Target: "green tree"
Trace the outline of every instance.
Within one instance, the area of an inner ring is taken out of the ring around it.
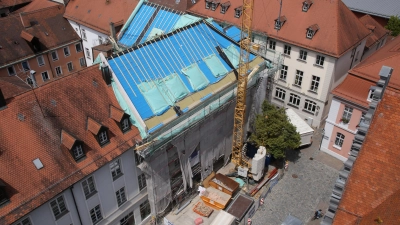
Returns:
[[[397,16],[391,16],[386,26],[384,27],[387,29],[391,31],[391,35],[394,36],[398,36],[400,33],[400,18]]]
[[[274,106],[266,101],[262,105],[262,114],[257,115],[255,122],[255,131],[251,134],[250,139],[251,142],[255,143],[259,146],[265,146],[268,152],[278,159],[285,157],[285,153],[287,149],[294,149],[299,147],[300,143],[300,134],[296,130],[295,126],[291,124],[286,114],[284,109],[279,109]]]

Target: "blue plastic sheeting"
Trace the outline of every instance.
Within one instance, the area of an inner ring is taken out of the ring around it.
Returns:
[[[203,89],[208,86],[209,82],[203,73],[200,69],[198,65],[196,63],[182,69],[182,71],[187,77],[188,78],[192,88],[194,91],[198,91]]]
[[[225,34],[237,42],[240,41],[241,37],[241,30],[238,28],[234,26],[232,26],[225,30]]]
[[[159,10],[157,14],[141,41],[142,43],[148,40],[154,38],[150,36],[152,29],[156,28],[163,31],[163,33],[167,33],[173,28],[175,24],[179,19],[180,16],[178,14],[161,9],[162,10]]]
[[[203,59],[211,71],[214,76],[217,77],[223,76],[227,74],[228,72],[228,71],[224,66],[217,56],[214,54],[211,55],[204,58]]]
[[[227,72],[232,70],[219,55],[215,46],[219,46],[234,55],[238,55],[239,47],[230,40],[203,22],[198,22],[182,29],[178,29],[172,34],[167,36],[163,36],[160,40],[147,42],[139,47],[134,49],[132,48],[111,57],[108,62],[114,74],[127,94],[143,120],[162,114],[167,109],[177,101],[185,97],[190,93],[200,90],[210,84],[218,82],[223,76],[215,77],[212,71],[203,59],[208,56],[215,55],[208,60],[219,60],[216,62],[210,62],[212,65],[217,64],[224,67]],[[255,55],[250,55],[250,60],[254,59]],[[155,86],[157,89],[151,90],[150,86]],[[154,94],[154,102],[149,94]],[[141,83],[148,83],[148,91],[146,86]],[[138,86],[143,87],[140,90]]]
[[[223,50],[234,67],[238,67],[239,63],[240,52],[239,51],[236,46],[232,44],[228,48],[224,49]]]
[[[122,44],[126,46],[132,46],[137,40],[147,24],[156,9],[154,7],[143,4],[136,14],[129,26],[125,31],[123,35],[119,41]]]

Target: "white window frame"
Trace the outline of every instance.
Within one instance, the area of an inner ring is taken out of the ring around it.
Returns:
[[[45,65],[45,63],[43,55],[39,55],[41,56],[35,57],[37,58],[38,66],[41,67]],[[42,63],[41,65],[39,59],[43,60],[42,61]]]
[[[55,72],[57,76],[59,76],[63,74],[62,71],[62,67],[61,66],[57,66],[56,68],[55,66]],[[60,73],[58,73],[57,69],[59,69]]]
[[[97,191],[94,178],[92,175],[81,182],[82,189],[86,199],[88,199],[92,196],[97,193]]]
[[[90,50],[89,48],[85,48],[86,58],[91,59],[91,55]]]
[[[52,61],[56,61],[59,60],[58,53],[57,51],[54,51],[50,52],[50,53],[52,60]],[[57,54],[56,55],[56,58],[53,57],[53,53]]]
[[[306,99],[305,102],[304,106],[304,110],[308,112],[315,113],[317,110],[317,106],[316,102],[312,101],[308,99]]]
[[[91,209],[90,210],[90,216],[91,220],[94,225],[98,223],[102,220],[103,220],[103,218],[101,210],[100,204],[97,205]],[[95,221],[94,219],[95,217]]]
[[[59,195],[51,201],[50,200],[49,205],[54,217],[55,217],[55,220],[57,220],[61,218],[69,212],[68,209],[65,199],[63,195]],[[58,208],[56,209],[60,212],[56,215],[55,213],[54,208],[52,205],[53,201],[56,205],[54,205]],[[63,211],[61,208],[61,203],[62,203],[65,209]]]
[[[125,187],[120,188],[115,194],[116,194],[117,203],[118,207],[121,207],[126,201],[127,203],[127,199],[125,191]]]
[[[217,9],[218,4],[213,2],[211,4],[211,10],[214,11]]]
[[[291,52],[291,46],[287,45],[284,45],[284,54],[290,56]]]
[[[100,145],[102,145],[102,146],[108,143],[109,142],[108,133],[107,135],[107,130],[103,130],[99,132],[98,137]]]
[[[140,174],[138,177],[138,181],[139,191],[142,191],[145,187],[146,189],[147,185],[146,178],[144,173]]]
[[[297,107],[300,105],[301,97],[298,95],[292,93],[288,96],[290,96],[289,99],[289,104]]]
[[[325,61],[325,57],[320,55],[317,55],[316,60],[316,65],[323,67]]]
[[[346,106],[345,106],[342,116],[342,118],[344,118],[348,120],[350,122],[352,116],[353,108]]]
[[[304,2],[303,3],[302,11],[307,12],[309,8],[309,7],[308,3]]]
[[[276,48],[276,41],[272,40],[269,40],[269,43],[268,48],[272,50],[275,50]]]
[[[282,64],[282,69],[281,67],[279,79],[282,80],[286,81],[287,77],[288,70],[288,66]]]
[[[341,148],[343,145],[345,137],[346,136],[341,133],[337,132],[337,134],[335,140],[334,145],[336,148],[341,149]]]
[[[122,160],[118,159],[116,160],[115,160],[109,164],[110,168],[110,170],[113,180],[115,180],[121,176],[123,175],[121,161]]]
[[[31,68],[28,61],[23,61],[22,63],[21,61],[21,66],[24,72],[25,70],[25,72],[31,70]],[[25,62],[26,64],[29,69],[25,69],[23,65]]]
[[[83,50],[83,47],[81,43],[77,43],[76,45],[75,43],[75,49],[77,53],[80,52],[84,51]],[[80,48],[80,51],[78,51],[77,46],[81,47]]]
[[[236,9],[235,10],[235,16],[236,18],[240,18],[240,17],[242,14],[242,10]]]
[[[81,29],[82,33],[82,39],[86,41],[87,41],[87,37],[85,29]]]
[[[15,76],[17,73],[13,65],[7,67],[7,71],[10,77],[11,76]],[[13,74],[10,74],[9,69],[10,68],[12,68],[13,72]]]
[[[45,82],[51,79],[50,78],[48,71],[45,71],[41,73],[41,75],[43,82]],[[44,78],[44,74],[48,74],[47,75],[48,78],[46,79]]]
[[[302,84],[302,80],[304,75],[304,72],[299,70],[296,70],[295,80],[294,85],[299,86],[303,85]]]
[[[121,122],[121,128],[123,132],[125,132],[129,130],[130,130],[131,126],[130,127],[130,122],[128,117],[124,118]]]
[[[307,32],[306,37],[310,39],[312,39],[312,37],[313,37],[315,32],[311,29],[307,29]]]
[[[83,57],[79,59],[80,65],[81,67],[85,67],[86,65],[86,59]]]
[[[70,46],[67,46],[63,48],[63,52],[65,57],[67,57],[71,55],[71,53],[69,47]],[[68,54],[66,54],[65,50],[67,49]]]
[[[221,12],[221,14],[225,14],[227,10],[228,7],[226,6],[221,6],[220,14]]]
[[[279,99],[284,101],[285,100],[286,92],[285,90],[277,87],[275,91],[275,98]]]
[[[310,89],[310,91],[317,92],[319,87],[320,79],[320,77],[313,75],[312,74],[312,79]]]
[[[19,221],[15,224],[13,225],[33,225],[32,222],[32,221],[29,216],[28,216],[24,218]]]
[[[72,150],[72,153],[75,160],[78,160],[85,156],[85,153],[83,149],[82,144],[76,144]]]
[[[210,9],[211,7],[211,2],[210,2],[206,0],[205,3],[205,7],[206,9]]]
[[[304,50],[300,50],[299,55],[299,60],[306,61],[308,53],[306,53],[308,52]]]
[[[140,204],[140,214],[142,221],[151,215],[151,210],[149,201],[148,199],[146,200]],[[142,209],[144,210],[145,209],[147,210],[148,208],[149,212],[148,215],[145,215],[144,218],[143,218]]]
[[[67,65],[67,67],[69,72],[73,71],[74,67],[73,69],[73,63],[72,62],[68,62]],[[71,69],[70,69],[69,65],[71,65]]]
[[[372,90],[370,89],[368,94],[367,101],[370,102],[372,101],[374,92],[376,90]]]

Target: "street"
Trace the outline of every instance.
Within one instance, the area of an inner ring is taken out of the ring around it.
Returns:
[[[329,203],[329,199],[335,181],[338,177],[338,173],[344,163],[323,152],[318,151],[321,139],[321,131],[316,129],[316,133],[313,138],[313,144],[308,147],[288,152],[289,167],[282,179],[274,186],[271,192],[265,200],[265,204],[259,208],[252,219],[254,225],[280,225],[289,214],[298,218],[308,225],[313,225],[320,224],[321,219],[313,221],[311,219],[316,210],[321,209],[325,213]]]

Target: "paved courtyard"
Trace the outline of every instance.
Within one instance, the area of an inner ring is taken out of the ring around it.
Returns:
[[[265,204],[260,207],[253,217],[253,225],[280,225],[289,214],[298,218],[308,225],[314,225],[319,224],[321,219],[317,221],[310,221],[316,209],[322,209],[324,213],[328,206],[330,195],[339,171],[342,167],[343,163],[327,154],[319,151],[319,147],[321,139],[321,132],[316,130],[316,134],[313,138],[314,142],[310,147],[298,150],[287,156],[290,161],[288,170],[283,177],[274,187],[265,200]],[[311,161],[310,157],[314,158]]]

